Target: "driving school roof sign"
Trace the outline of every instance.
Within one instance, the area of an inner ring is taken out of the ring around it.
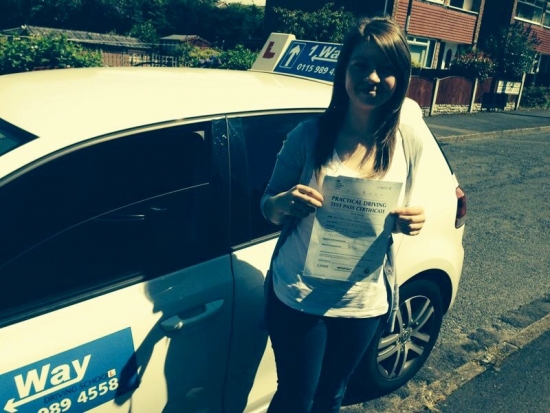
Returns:
[[[341,44],[296,40],[293,35],[276,33],[272,33],[264,46],[252,68],[254,70],[265,71],[269,71],[297,76],[317,79],[322,81],[331,82],[333,81],[336,64],[342,46]]]

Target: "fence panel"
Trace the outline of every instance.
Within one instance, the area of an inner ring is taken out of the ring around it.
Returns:
[[[406,96],[416,101],[421,107],[430,107],[433,93],[433,83],[430,79],[422,78],[418,76],[412,76],[409,88]]]
[[[470,102],[474,82],[463,77],[453,76],[441,79],[439,84],[438,95],[436,99],[436,104],[441,105],[445,105],[468,106]]]
[[[478,87],[476,93],[475,99],[475,103],[477,103],[481,104],[482,100],[484,94],[489,93],[490,93],[491,89],[492,77],[488,78],[484,81],[478,83]]]

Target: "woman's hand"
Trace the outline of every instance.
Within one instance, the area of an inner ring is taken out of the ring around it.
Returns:
[[[417,206],[415,207],[404,207],[398,208],[392,211],[391,214],[396,216],[396,220],[394,232],[412,236],[418,235],[423,226],[425,219],[424,208]]]
[[[287,191],[274,196],[265,201],[264,210],[266,217],[276,224],[281,224],[286,216],[294,216],[300,218],[304,218],[317,209],[322,207],[323,201],[323,197],[320,192],[310,187],[299,184]]]

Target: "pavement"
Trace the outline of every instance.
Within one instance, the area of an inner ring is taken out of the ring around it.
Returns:
[[[429,411],[444,413],[466,412],[501,413],[550,413],[550,331],[550,313],[521,329],[515,336],[488,349],[483,357],[465,364],[423,391],[430,393],[435,401],[433,406],[427,407],[425,402],[420,403],[413,398],[403,401],[398,408],[400,413]],[[550,131],[550,110],[521,110],[506,112],[478,112],[470,114],[444,115],[437,115],[425,117],[426,122],[439,141],[454,141],[492,137],[496,138],[514,133],[520,135],[531,132],[542,131]]]
[[[472,139],[491,136],[496,137],[500,136],[511,131],[518,133],[524,133],[534,131],[546,130],[550,131],[550,110],[535,109],[537,110],[496,111],[492,112],[485,111],[468,114],[436,115],[432,116],[428,116],[424,118],[426,122],[438,140],[444,141],[455,140]]]

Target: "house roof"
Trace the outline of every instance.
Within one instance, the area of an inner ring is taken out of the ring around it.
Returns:
[[[150,48],[147,44],[136,38],[132,37],[113,34],[106,34],[83,31],[42,27],[25,25],[15,28],[0,31],[8,35],[27,36],[40,35],[38,36],[57,35],[61,35],[66,36],[68,40],[81,43],[121,47],[145,49]]]
[[[182,35],[172,34],[174,35],[167,36],[160,38],[160,41],[166,40],[170,40],[184,42],[194,41],[199,40],[207,44],[211,43],[207,40],[197,35]]]

